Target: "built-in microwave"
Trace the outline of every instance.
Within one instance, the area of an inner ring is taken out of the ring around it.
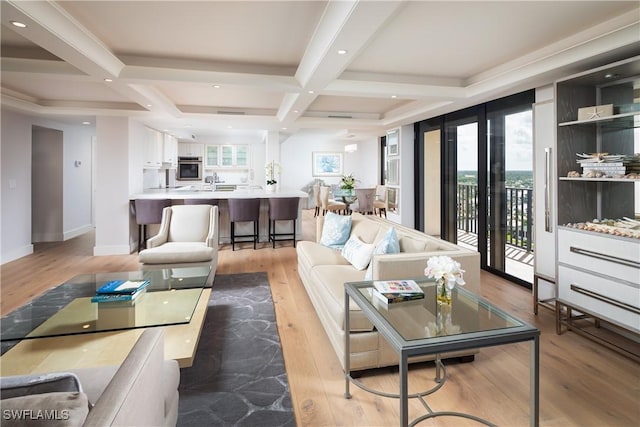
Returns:
[[[179,157],[178,159],[177,180],[190,181],[197,181],[202,179],[202,170],[203,166],[202,161],[202,157]]]

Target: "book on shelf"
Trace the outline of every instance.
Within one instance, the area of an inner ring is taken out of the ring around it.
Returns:
[[[133,302],[142,294],[146,292],[146,286],[132,293],[113,293],[109,294],[105,293],[98,293],[91,298],[91,302],[96,303],[122,302]]]
[[[107,294],[106,295],[112,294],[121,295],[131,295],[136,293],[145,288],[150,284],[150,280],[114,280],[108,282],[102,286],[96,291],[97,295]]]
[[[419,293],[415,292],[411,293],[384,293],[379,291],[374,288],[372,292],[373,297],[385,305],[393,304],[402,302],[413,301],[424,299],[424,293]]]
[[[376,290],[382,294],[401,294],[405,295],[415,294],[424,296],[424,292],[420,286],[413,280],[388,280],[384,281],[374,281],[373,286]]]

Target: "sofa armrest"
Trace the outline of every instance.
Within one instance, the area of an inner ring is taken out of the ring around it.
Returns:
[[[164,347],[163,330],[159,328],[151,328],[145,330],[113,377],[85,420],[84,426],[92,426],[99,427],[116,425],[157,426],[164,424],[164,400],[161,394],[163,389],[162,383],[163,379]]]
[[[448,256],[459,262],[464,271],[465,269],[464,278],[471,290],[479,291],[480,271],[480,254],[476,252],[464,250],[442,251],[411,253],[407,253],[376,255],[372,258],[372,265],[373,280],[387,280],[411,278],[416,278],[424,276],[424,270],[426,267],[428,259],[433,256]]]

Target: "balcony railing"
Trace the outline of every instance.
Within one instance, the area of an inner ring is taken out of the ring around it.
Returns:
[[[532,198],[533,190],[529,188],[506,187],[506,228],[505,232],[506,243],[525,250],[529,252],[532,250],[532,228],[533,224],[532,207]],[[477,234],[478,230],[478,186],[474,184],[458,184],[457,191],[457,198],[458,202],[457,211],[457,228],[470,233]]]

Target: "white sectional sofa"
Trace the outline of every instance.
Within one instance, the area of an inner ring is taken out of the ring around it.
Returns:
[[[399,239],[400,253],[375,255],[371,259],[371,280],[385,280],[423,277],[427,261],[431,256],[446,255],[458,261],[465,271],[464,277],[468,287],[472,290],[480,283],[480,258],[478,253],[375,216],[367,216],[355,213],[351,217],[351,225],[350,236],[356,236],[365,243],[378,243],[392,226]],[[344,365],[344,283],[365,280],[366,270],[359,270],[343,257],[340,250],[320,244],[326,217],[317,217],[316,241],[300,241],[297,246],[298,268],[299,274],[311,301],[335,351],[340,363]],[[398,361],[396,354],[365,317],[353,301],[350,308],[350,330],[351,370],[360,370],[395,365]],[[444,354],[444,357],[471,356],[474,352]]]

